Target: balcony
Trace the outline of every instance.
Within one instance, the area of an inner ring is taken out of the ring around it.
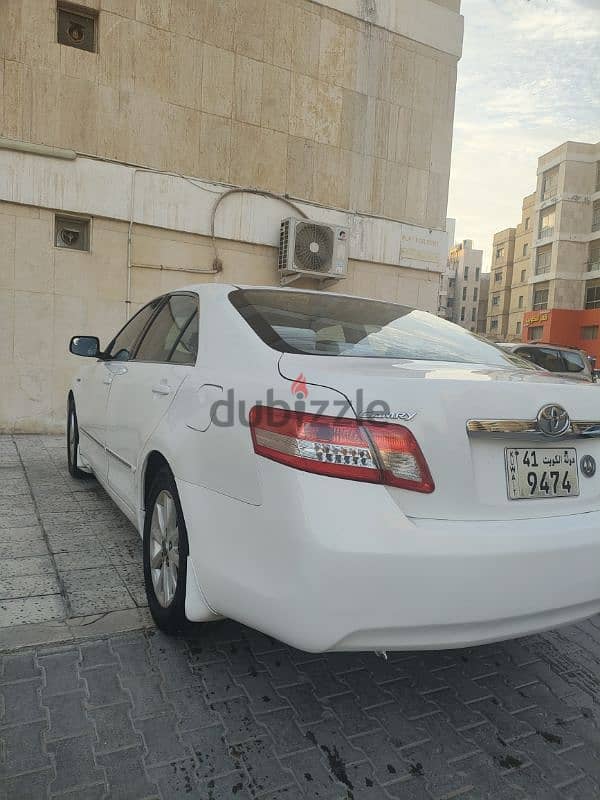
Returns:
[[[546,227],[542,227],[539,232],[539,239],[548,239],[553,237],[554,233],[554,226],[550,226]]]

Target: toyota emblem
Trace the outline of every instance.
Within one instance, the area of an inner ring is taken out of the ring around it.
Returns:
[[[537,416],[537,421],[538,429],[545,435],[551,437],[558,437],[564,434],[570,427],[571,423],[569,415],[564,408],[558,405],[547,405],[541,408]]]

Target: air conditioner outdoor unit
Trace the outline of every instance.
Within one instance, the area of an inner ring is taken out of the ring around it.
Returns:
[[[281,284],[287,284],[303,276],[309,276],[318,280],[338,280],[347,277],[348,267],[348,250],[349,230],[344,227],[320,223],[305,219],[290,217],[282,221],[280,232],[279,261],[278,262]]]

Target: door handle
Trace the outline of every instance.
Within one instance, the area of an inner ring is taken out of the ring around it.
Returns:
[[[160,395],[169,395],[172,391],[170,386],[166,384],[159,384],[152,387],[152,393]]]

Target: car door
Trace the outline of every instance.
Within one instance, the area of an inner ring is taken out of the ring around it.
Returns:
[[[76,379],[76,405],[80,438],[80,448],[83,458],[92,468],[99,480],[106,480],[108,467],[105,447],[106,431],[106,418],[108,399],[114,378],[126,369],[125,362],[129,360],[139,339],[159,305],[156,300],[141,309],[121,330],[108,345],[102,358],[86,367]]]
[[[173,293],[166,298],[144,333],[131,360],[127,362],[125,371],[113,380],[108,403],[106,441],[109,486],[133,511],[136,507],[135,478],[141,451],[172,402],[180,386],[195,365],[198,339],[198,296],[190,293]]]

